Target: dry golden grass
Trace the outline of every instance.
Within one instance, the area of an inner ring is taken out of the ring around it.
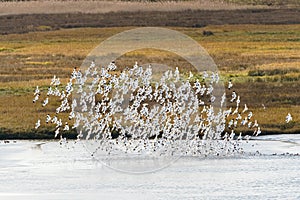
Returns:
[[[222,26],[210,26],[203,28],[174,28],[190,36],[201,44],[210,54],[213,57],[220,69],[227,70],[239,70],[258,65],[273,63],[282,63],[299,61],[299,45],[300,25],[282,25],[278,26],[272,25],[226,25]],[[60,56],[78,58],[77,65],[86,55],[102,41],[112,35],[131,28],[126,28],[88,28],[72,29],[44,32],[37,32],[25,34],[9,35],[0,38],[0,48],[5,49],[10,49],[10,51],[0,51],[0,56],[10,56],[15,60],[20,58],[22,63],[35,62],[51,62],[55,57],[61,61]],[[207,37],[202,37],[202,30],[209,30],[213,32],[215,36]],[[56,66],[61,65],[56,62]],[[70,60],[68,57],[64,59]]]
[[[204,47],[213,58],[218,66],[224,80],[232,79],[236,87],[236,91],[242,96],[242,103],[246,103],[254,109],[254,115],[265,130],[274,131],[287,131],[300,130],[299,102],[300,68],[300,25],[224,25],[220,26],[210,26],[202,28],[173,28],[188,35],[197,41]],[[36,107],[32,104],[32,93],[37,84],[45,89],[53,75],[59,75],[65,83],[73,67],[79,67],[86,55],[102,41],[109,37],[132,27],[123,28],[90,28],[68,29],[45,32],[38,32],[23,34],[13,34],[0,37],[0,56],[1,60],[0,67],[0,128],[10,129],[14,132],[32,130],[38,117],[44,117],[48,110],[41,109],[40,106]],[[130,66],[137,60],[150,59],[165,63],[171,66],[182,66],[184,62],[170,54],[161,51],[158,57],[155,51],[143,50],[129,53],[118,60],[122,64]],[[287,73],[257,77],[248,76],[249,71],[254,70],[272,71],[277,69],[289,71]],[[292,113],[294,120],[292,125],[285,125],[285,117],[288,112]],[[202,35],[203,30],[209,30],[213,32],[213,36],[206,37]],[[262,104],[266,105],[266,110],[262,110]],[[258,80],[267,82],[257,82]]]
[[[289,71],[298,70],[300,70],[300,62],[295,62],[279,63],[275,62],[273,63],[265,64],[257,66],[255,67],[261,70],[273,70],[277,69]]]
[[[68,55],[72,52],[72,55],[86,55],[92,49],[100,42],[108,37],[124,30],[126,30],[121,28],[116,29],[112,28],[99,29],[89,28],[84,29],[71,29],[59,30],[47,32],[35,32],[24,34],[13,34],[1,36],[0,40],[2,49],[3,48],[15,50],[9,54],[13,55],[16,54],[20,55],[37,54],[59,54]],[[6,55],[7,52],[3,51],[0,54]]]
[[[255,118],[259,121],[260,121],[264,124],[268,125],[269,124],[274,124],[279,123],[276,125],[281,125],[285,124],[285,118],[287,114],[288,113],[292,113],[292,116],[294,121],[299,123],[300,121],[300,106],[293,106],[273,107],[268,107],[267,105],[264,107],[262,106],[258,108],[252,109],[254,114],[254,118]]]
[[[278,132],[276,133],[285,132],[287,133],[292,132],[298,132],[300,129],[300,106],[277,107],[266,107],[265,110],[262,106],[259,108],[253,109],[254,114],[254,118],[258,120],[258,123],[260,123],[262,130],[271,132]],[[288,123],[287,124],[285,120],[288,113],[292,113],[293,121]]]
[[[1,95],[0,98],[1,107],[0,108],[1,116],[0,127],[4,127],[15,131],[19,131],[30,130],[34,128],[34,125],[38,118],[42,116],[44,113],[39,110],[38,108],[33,105],[32,100],[32,95],[28,94],[24,94],[20,95]]]
[[[41,125],[49,128],[53,128],[53,125],[49,125],[45,123],[46,115],[49,114],[52,116],[55,114],[55,109],[59,104],[58,100],[53,100],[52,98],[52,103],[45,107],[42,107],[41,103],[45,96],[45,95],[41,96],[39,101],[35,103],[32,102],[33,96],[32,94],[28,94],[24,94],[16,95],[15,94],[9,95],[0,95],[0,104],[2,105],[0,108],[1,115],[0,126],[1,127],[12,131],[12,133],[23,132],[23,133],[30,132],[35,132],[34,126],[38,119],[42,120],[41,121]],[[66,121],[67,119],[67,113],[63,113],[56,116],[60,117]]]

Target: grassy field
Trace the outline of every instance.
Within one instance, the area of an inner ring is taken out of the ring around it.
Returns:
[[[235,91],[241,96],[242,104],[246,103],[254,112],[254,116],[262,126],[263,133],[285,133],[300,132],[300,51],[300,25],[216,25],[200,28],[181,28],[172,28],[190,36],[206,49],[216,62],[224,81],[231,79],[235,86]],[[29,33],[1,35],[0,43],[0,137],[4,138],[9,136],[22,137],[54,137],[49,132],[53,131],[53,127],[47,126],[38,132],[34,130],[34,124],[38,118],[44,116],[53,109],[57,102],[53,103],[48,109],[43,109],[39,106],[34,106],[32,102],[33,94],[36,85],[40,86],[45,90],[53,75],[59,75],[65,83],[67,78],[74,67],[79,67],[86,55],[102,41],[108,37],[133,27],[119,28],[87,28],[63,29],[52,31],[33,32]],[[168,54],[156,56],[155,52],[144,51],[130,53],[120,60],[125,65],[132,65],[135,60],[148,59],[149,55],[153,59],[171,65],[184,67],[184,63],[180,58],[172,57],[168,60]],[[285,117],[288,112],[292,114],[294,121],[289,124],[285,124]],[[205,29],[213,32],[213,36],[202,36]]]

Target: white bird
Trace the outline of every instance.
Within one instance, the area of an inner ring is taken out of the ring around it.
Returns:
[[[55,131],[55,139],[57,137],[60,131],[60,128],[57,128]]]
[[[236,118],[237,121],[242,119],[242,118],[241,114],[238,114]]]
[[[53,93],[55,95],[53,96],[57,96],[60,97],[61,95],[61,94],[58,88],[56,87]]]
[[[49,87],[48,89],[47,96],[52,95],[54,94],[54,90],[53,92],[52,87]]]
[[[240,101],[240,96],[237,96],[237,100],[236,101],[237,107],[239,107]]]
[[[251,136],[247,135],[243,137],[245,138],[244,139],[248,142],[250,140]]]
[[[34,104],[37,100],[38,102],[39,96],[39,94],[38,94],[34,97],[33,102]]]
[[[36,86],[36,91],[35,89],[34,96],[35,96],[39,94],[40,94],[39,86]]]
[[[203,71],[203,73],[202,78],[205,79],[208,77],[208,73],[205,71]]]
[[[51,81],[50,85],[54,85],[56,81],[56,76],[55,74]]]
[[[230,127],[234,124],[234,120],[232,119],[231,119],[228,124],[228,128],[232,128]]]
[[[58,120],[57,120],[56,124],[56,128],[58,128],[62,126],[62,120],[60,119]]]
[[[257,122],[257,121],[256,119],[252,127],[258,127],[259,126]]]
[[[58,120],[59,119],[55,116],[54,116],[51,121],[52,123],[56,124]]]
[[[238,141],[241,140],[242,140],[242,134],[241,131],[237,139]]]
[[[62,90],[60,98],[61,100],[65,98],[66,96],[65,92],[63,91]],[[67,92],[68,94],[70,93],[68,92]]]
[[[180,74],[177,66],[174,73],[175,82],[178,82],[180,78]]]
[[[49,101],[48,96],[44,101],[42,105],[44,108],[48,103]]]
[[[226,94],[225,92],[222,96],[221,101],[221,106],[222,108],[224,104],[226,99]]]
[[[47,113],[46,119],[46,123],[49,123],[51,120],[51,116],[48,114]]]
[[[238,114],[238,107],[236,107],[236,108],[232,113],[232,115]]]
[[[39,128],[41,124],[40,125],[40,120],[39,118],[35,125],[35,129],[38,129]]]
[[[112,71],[116,70],[117,66],[116,67],[115,62],[111,62],[108,66],[108,70],[111,71]]]
[[[190,80],[193,76],[192,72],[189,72],[189,75],[188,80]]]
[[[255,136],[259,136],[257,135],[261,134],[261,130],[259,126],[256,131],[256,132]]]
[[[233,127],[237,127],[238,121],[239,120],[235,120],[233,125],[235,126]]]
[[[242,112],[243,113],[249,110],[248,109],[248,108],[246,104],[245,103],[244,108]]]
[[[249,112],[248,116],[248,120],[250,120],[252,118],[253,114],[252,112]]]
[[[65,126],[63,130],[65,131],[69,131],[69,126],[67,122],[66,121]]]
[[[231,79],[228,83],[228,89],[230,90],[233,86],[232,81],[231,83]]]
[[[244,120],[243,119],[241,123],[244,127],[248,122],[248,120],[246,116]]]
[[[60,83],[61,83],[59,78],[57,78],[54,84],[56,86],[60,85]]]
[[[77,72],[76,68],[74,68],[72,73],[71,76],[71,80],[75,80],[77,76]]]
[[[248,128],[251,128],[252,124],[251,120],[248,124]]]
[[[69,113],[69,120],[73,119],[75,116],[75,114],[73,110]],[[99,113],[99,112],[100,111],[96,112]]]
[[[236,92],[234,90],[232,93],[232,100],[231,98],[230,102],[234,102],[234,101],[237,97]]]
[[[211,78],[211,80],[212,78],[211,83],[218,83],[220,78],[218,73],[216,72],[217,73],[212,73]]]
[[[286,123],[288,123],[293,120],[293,119],[290,113],[288,113],[286,117]]]

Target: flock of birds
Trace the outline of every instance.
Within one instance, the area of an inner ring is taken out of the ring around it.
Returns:
[[[253,118],[253,114],[244,103],[242,107],[240,97],[235,91],[231,92],[230,107],[226,109],[226,91],[222,95],[219,101],[214,89],[216,85],[222,84],[218,73],[203,71],[199,80],[192,81],[192,73],[185,79],[176,67],[175,71],[169,70],[163,73],[159,81],[154,81],[151,66],[145,69],[136,63],[132,68],[118,73],[116,72],[117,66],[112,62],[106,67],[97,67],[94,62],[84,71],[74,69],[66,86],[62,90],[60,79],[54,76],[48,89],[47,96],[41,103],[43,107],[48,105],[51,95],[60,99],[60,104],[56,109],[56,113],[52,115],[48,114],[43,122],[55,125],[55,137],[60,137],[64,142],[63,132],[72,129],[76,129],[78,133],[78,140],[84,141],[92,155],[101,154],[112,154],[165,155],[229,155],[244,152],[239,143],[243,140],[248,141],[252,136],[234,132],[236,128],[241,126],[253,131],[253,137],[262,133],[257,121]],[[69,118],[72,122],[72,127],[61,119],[59,113],[68,113]],[[38,102],[41,92],[37,85],[34,95],[33,103]],[[234,84],[229,80],[226,90],[231,91]],[[39,118],[35,125],[36,130],[42,125]],[[287,123],[292,120],[290,113],[286,119]]]

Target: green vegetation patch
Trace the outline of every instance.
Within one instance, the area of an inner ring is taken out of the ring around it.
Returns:
[[[54,63],[55,62],[48,61],[44,62],[32,61],[26,61],[25,64],[28,65],[38,65],[42,66],[45,65],[53,65]]]
[[[7,52],[5,53],[13,52],[16,50],[11,48],[6,48],[0,47],[0,52]]]

